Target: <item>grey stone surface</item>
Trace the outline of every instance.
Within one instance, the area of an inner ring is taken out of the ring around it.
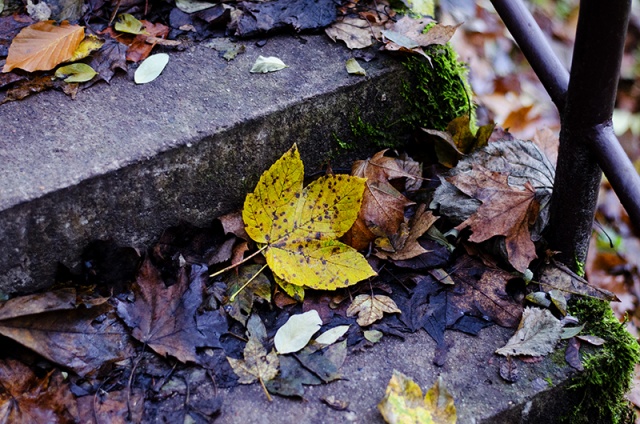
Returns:
[[[345,62],[353,53],[322,35],[298,37],[274,37],[262,49],[247,41],[247,52],[228,63],[208,47],[200,46],[172,55],[164,74],[150,84],[138,86],[124,76],[81,92],[74,102],[60,92],[49,92],[0,106],[0,233],[0,290],[9,293],[36,290],[51,284],[57,261],[76,268],[81,250],[91,239],[110,238],[119,243],[143,248],[168,226],[183,220],[199,225],[238,207],[264,170],[296,141],[309,172],[331,157],[333,165],[341,163],[333,134],[348,136],[349,119],[358,113],[371,120],[399,113],[400,84],[405,73],[400,64],[385,56],[363,65],[369,74],[364,78],[346,74]],[[248,72],[258,55],[279,57],[290,67],[272,74],[252,74]]]
[[[375,424],[384,422],[377,408],[377,403],[383,398],[386,386],[395,369],[411,377],[426,392],[440,375],[455,400],[459,424],[480,424],[553,423],[573,408],[563,387],[575,372],[564,361],[563,352],[557,352],[561,359],[556,365],[552,355],[537,363],[524,363],[517,360],[520,379],[514,383],[507,383],[499,375],[500,365],[507,360],[494,354],[495,349],[503,346],[514,331],[495,326],[483,330],[478,337],[448,330],[444,338],[451,347],[443,368],[432,365],[436,343],[423,331],[408,335],[405,341],[387,337],[368,351],[347,356],[343,371],[345,379],[320,386],[307,386],[304,400],[293,400],[276,396],[272,402],[268,402],[258,383],[223,391],[224,401],[219,422],[232,424],[311,423],[358,423]],[[320,398],[328,396],[350,403],[347,411],[337,411],[320,402]]]
[[[320,35],[301,38],[276,37],[260,50],[248,42],[247,53],[228,63],[204,46],[173,55],[162,77],[149,85],[137,86],[125,78],[115,78],[111,85],[102,84],[80,93],[75,102],[55,91],[0,106],[0,252],[0,290],[8,293],[41,289],[51,284],[57,261],[76,267],[82,247],[93,238],[110,238],[122,244],[145,248],[163,229],[183,219],[199,225],[240,206],[246,192],[252,189],[260,173],[296,141],[309,171],[314,172],[324,160],[347,164],[354,157],[336,156],[334,134],[348,136],[349,119],[358,111],[370,120],[400,113],[399,87],[405,74],[401,66],[385,57],[363,65],[369,74],[365,79],[347,75],[343,64],[353,53]],[[410,376],[426,390],[441,374],[455,397],[460,423],[539,422],[554,405],[567,408],[561,387],[572,372],[566,365],[557,366],[548,358],[537,364],[521,364],[519,381],[513,385],[502,381],[497,373],[502,359],[492,353],[512,335],[512,331],[494,327],[484,330],[479,338],[449,331],[445,337],[452,346],[444,368],[432,366],[435,344],[423,330],[402,341],[387,338],[367,352],[348,356],[344,369],[345,380],[306,389],[306,402],[280,398],[268,403],[258,384],[222,391],[226,397],[219,423],[382,423],[376,408],[394,368]],[[247,73],[258,54],[278,56],[291,67],[274,74],[254,75]],[[349,411],[334,411],[318,401],[319,397],[330,395],[350,402]],[[543,379],[548,377],[556,385],[551,389]]]

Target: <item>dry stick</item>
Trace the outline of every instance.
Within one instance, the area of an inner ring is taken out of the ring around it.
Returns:
[[[235,264],[233,264],[225,268],[210,275],[211,279],[212,278],[221,274],[227,271],[235,268],[247,261],[255,256],[259,254],[263,251],[269,246],[267,245],[266,245],[260,249],[249,256],[245,258],[241,261]]]
[[[259,275],[260,275],[263,270],[269,265],[266,264],[258,271],[240,288],[233,294],[230,296],[229,301],[232,302],[234,301],[236,296],[249,284]]]

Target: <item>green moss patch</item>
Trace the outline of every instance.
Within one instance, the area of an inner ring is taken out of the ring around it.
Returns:
[[[585,298],[574,302],[569,308],[570,313],[586,324],[583,333],[599,336],[607,342],[593,353],[585,354],[583,358],[584,372],[572,382],[569,388],[576,403],[573,413],[563,421],[571,423],[634,423],[635,416],[624,396],[629,389],[635,366],[640,360],[640,345],[616,318],[607,302]]]
[[[472,92],[467,79],[468,70],[458,59],[457,54],[449,44],[443,46],[437,45],[431,46],[425,50],[431,60],[421,57],[410,57],[404,62],[404,66],[415,76],[415,80],[405,82],[402,93],[405,100],[409,105],[410,111],[403,119],[413,127],[420,127],[444,131],[453,119],[467,114],[471,122],[475,122],[474,106],[471,101]]]
[[[345,139],[335,137],[340,149],[351,150],[361,143],[371,144],[381,148],[400,148],[407,140],[403,135],[410,134],[419,127],[444,131],[452,120],[461,116],[469,116],[472,128],[475,128],[475,108],[471,100],[472,92],[467,79],[467,69],[451,46],[448,44],[443,46],[434,45],[424,49],[430,59],[420,56],[413,56],[404,60],[403,64],[411,74],[410,78],[403,83],[402,96],[405,101],[405,107],[399,109],[405,112],[400,116],[396,110],[390,110],[387,116],[380,122],[369,122],[362,118],[361,112],[357,110],[348,118],[352,137]]]

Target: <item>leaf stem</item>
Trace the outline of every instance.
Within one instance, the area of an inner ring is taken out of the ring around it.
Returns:
[[[229,301],[232,302],[234,301],[236,296],[248,285],[259,275],[261,274],[264,269],[269,265],[265,264],[262,268],[255,273],[245,284],[234,293],[230,296]]]
[[[259,254],[263,251],[269,246],[265,245],[257,251],[245,258],[241,261],[237,263],[231,265],[210,275],[211,279],[212,278],[221,274],[227,271],[237,267],[255,256]]]
[[[259,381],[262,387],[264,392],[266,395],[269,402],[273,401],[272,400],[272,398],[269,393],[266,387],[262,378],[260,377],[259,376]]]

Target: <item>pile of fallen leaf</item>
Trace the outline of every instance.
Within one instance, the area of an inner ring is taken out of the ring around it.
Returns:
[[[370,2],[347,2],[296,0],[275,0],[267,2],[212,3],[195,0],[180,0],[168,2],[125,1],[118,0],[87,2],[76,0],[41,0],[36,6],[30,2],[26,5],[14,0],[0,3],[0,88],[6,94],[0,103],[22,99],[32,94],[53,88],[61,90],[73,98],[82,90],[100,81],[109,83],[118,70],[125,72],[133,71],[133,79],[138,85],[152,82],[161,74],[169,60],[167,51],[184,49],[198,42],[217,51],[228,62],[246,50],[241,41],[284,30],[299,32],[324,30],[333,41],[341,40],[351,49],[361,49],[377,44],[383,50],[427,56],[422,48],[436,44],[446,44],[459,25],[442,25],[428,18],[399,17],[386,1]],[[287,67],[278,58],[260,58],[249,72],[271,72]],[[348,73],[364,75],[364,71],[353,57],[347,64]],[[418,16],[426,13],[409,2],[408,9]],[[262,47],[267,41],[263,39],[256,42]],[[371,56],[361,55],[366,60],[371,60]]]
[[[556,139],[550,131],[532,131],[542,124],[557,125],[557,118],[538,101],[540,89],[529,72],[519,79],[510,77],[517,70],[504,53],[514,48],[499,21],[482,5],[473,5],[473,19],[456,45],[460,53],[490,51],[494,56],[472,65],[472,82],[490,117],[534,141],[522,141],[491,125],[474,130],[465,117],[454,120],[445,131],[425,130],[419,142],[435,153],[424,166],[405,154],[384,151],[354,164],[351,175],[326,175],[304,187],[304,171],[295,146],[265,173],[241,212],[221,217],[208,229],[183,224],[167,230],[147,253],[97,240],[85,249],[83,274],[75,276],[61,267],[57,286],[49,292],[13,298],[0,305],[0,330],[5,346],[0,359],[0,409],[9,422],[104,422],[131,421],[206,422],[220,413],[222,402],[216,389],[243,384],[261,384],[266,395],[303,396],[307,385],[325,384],[343,377],[339,370],[347,355],[372,347],[384,337],[402,338],[423,328],[434,340],[433,363],[441,365],[447,361],[446,330],[476,335],[492,324],[518,329],[511,340],[495,352],[510,358],[500,370],[505,382],[517,379],[518,357],[540,357],[552,351],[560,339],[568,339],[566,358],[573,367],[580,368],[578,339],[596,345],[603,341],[581,332],[583,325],[567,314],[566,299],[578,295],[613,300],[611,293],[592,287],[545,251],[542,240],[555,171]],[[446,43],[456,29],[421,19],[400,18],[382,1],[373,6],[353,2],[337,8],[333,2],[310,2],[320,9],[304,9],[305,1],[217,4],[183,0],[175,2],[96,2],[71,24],[47,24],[46,11],[15,10],[0,16],[0,57],[5,56],[23,29],[50,33],[46,53],[4,61],[0,84],[7,102],[53,86],[71,94],[144,60],[155,50],[181,49],[193,42],[223,35],[253,36],[292,26],[289,16],[297,16],[295,30],[323,28],[332,39],[344,41],[350,48],[361,48],[379,42],[383,49],[424,55],[423,46]],[[588,275],[622,298],[620,311],[635,310],[638,294],[638,264],[629,223],[605,186],[599,219],[608,226],[595,241],[597,251],[587,265]],[[445,391],[438,382],[425,396],[403,376],[395,374],[379,407],[384,417],[397,416],[396,404],[416,418],[445,412],[446,420],[456,416],[451,404],[440,409],[428,407]],[[227,61],[242,52],[242,43],[226,37],[208,40]],[[571,40],[567,30],[551,24],[547,29],[561,40]],[[138,80],[149,81],[162,70],[155,65]],[[628,247],[621,253],[619,240]]]
[[[512,358],[501,373],[506,382],[517,380],[516,357],[541,357],[552,351],[561,339],[579,337],[594,345],[603,341],[581,334],[582,323],[567,315],[566,300],[575,295],[612,299],[611,294],[595,288],[538,249],[554,166],[536,142],[511,139],[501,132],[501,140],[494,140],[488,137],[451,169],[435,164],[438,173],[425,178],[422,165],[407,156],[384,151],[354,164],[351,175],[329,173],[304,186],[304,168],[295,145],[264,173],[240,212],[222,217],[210,228],[196,228],[186,224],[168,229],[145,254],[101,240],[90,244],[83,255],[84,273],[76,276],[61,269],[58,288],[43,293],[13,298],[0,305],[0,333],[10,348],[3,350],[0,371],[3,389],[0,404],[10,422],[78,421],[89,422],[129,419],[133,422],[207,420],[219,414],[222,403],[215,390],[240,384],[261,383],[267,397],[273,394],[303,397],[307,385],[325,384],[343,377],[339,371],[347,355],[372,346],[384,337],[399,337],[423,329],[437,342],[432,361],[441,366],[448,360],[444,332],[452,329],[477,336],[483,328],[495,324],[518,329],[512,339],[495,353]],[[398,395],[393,379],[379,408],[386,417],[395,402],[417,402]],[[464,137],[431,131],[440,138],[448,136],[459,151]],[[434,392],[446,390],[437,383],[420,403],[422,409]]]

